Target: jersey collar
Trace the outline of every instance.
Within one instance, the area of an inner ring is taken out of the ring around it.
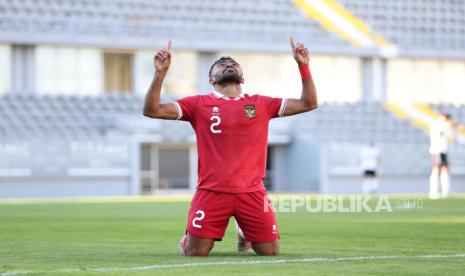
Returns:
[[[226,96],[216,91],[213,91],[213,93],[217,98],[221,98],[227,100],[236,100],[236,101],[242,98],[244,98],[244,93],[242,93],[238,96],[237,96],[234,98],[233,99]]]

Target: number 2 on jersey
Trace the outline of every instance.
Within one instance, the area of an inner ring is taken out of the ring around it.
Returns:
[[[221,118],[219,116],[215,115],[211,117],[210,120],[213,121],[210,127],[211,132],[214,133],[221,133],[221,130],[219,129],[214,128],[218,126],[219,126],[221,122]]]

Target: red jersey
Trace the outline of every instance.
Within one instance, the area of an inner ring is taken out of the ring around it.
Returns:
[[[251,192],[265,190],[263,183],[266,168],[269,120],[275,117],[283,116],[286,104],[286,99],[244,94],[232,99],[216,92],[205,95],[199,95],[186,97],[175,102],[178,112],[178,119],[190,122],[196,134],[198,155],[198,189],[204,189],[218,192],[235,193]]]

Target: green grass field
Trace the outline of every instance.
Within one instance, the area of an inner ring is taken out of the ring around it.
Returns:
[[[296,213],[277,213],[281,239],[281,254],[277,257],[258,257],[253,254],[239,255],[235,250],[234,228],[231,223],[223,241],[216,244],[209,258],[181,257],[178,253],[178,243],[184,228],[189,202],[160,200],[156,198],[104,200],[97,202],[93,200],[50,202],[12,202],[4,201],[0,203],[0,275],[18,275],[25,274],[42,275],[66,273],[73,275],[130,275],[135,274],[151,275],[155,274],[172,275],[186,274],[195,275],[241,275],[245,274],[286,275],[361,275],[425,274],[446,275],[465,275],[465,196],[442,200],[432,201],[424,199],[422,208],[397,208],[397,197],[390,197],[394,212],[372,213],[308,213],[302,208]],[[437,255],[430,258],[424,255]],[[363,257],[358,259],[349,257]]]

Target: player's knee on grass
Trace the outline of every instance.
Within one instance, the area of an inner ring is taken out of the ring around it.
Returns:
[[[185,249],[186,256],[208,256],[214,244],[214,240],[212,239],[207,239],[197,238],[189,234],[188,233],[187,238],[186,251]]]
[[[252,243],[252,246],[253,250],[258,254],[256,255],[265,256],[277,256],[279,253],[279,243],[277,239],[276,241],[261,243]]]
[[[210,251],[211,250],[206,249],[196,248],[187,248],[186,251],[186,256],[208,256]]]

